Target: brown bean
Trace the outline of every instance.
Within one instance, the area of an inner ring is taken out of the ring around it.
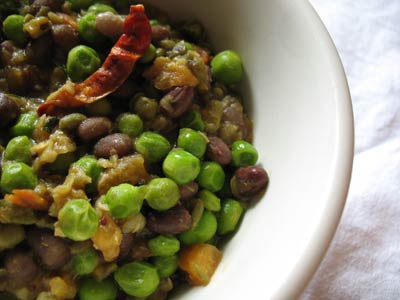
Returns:
[[[193,181],[181,186],[180,187],[180,196],[181,200],[185,201],[193,197],[197,194],[199,186],[198,185],[195,181]]]
[[[67,52],[79,43],[79,34],[77,30],[73,29],[70,25],[64,24],[57,24],[52,26],[52,36],[54,41],[57,46],[65,52]]]
[[[192,222],[192,218],[188,210],[183,207],[175,207],[169,210],[161,212],[152,212],[148,214],[146,219],[147,223],[147,227],[152,231],[161,234],[169,234],[173,235],[181,233],[191,228]]]
[[[78,128],[78,134],[81,139],[85,142],[88,142],[96,140],[108,134],[111,130],[112,125],[111,121],[107,118],[103,117],[93,117],[85,120],[81,122]]]
[[[116,39],[123,34],[123,27],[124,19],[119,15],[109,12],[103,12],[105,13],[101,13],[96,16],[96,21],[95,26],[97,31],[98,31],[104,35],[112,39]]]
[[[6,255],[4,263],[8,279],[10,280],[18,286],[24,285],[28,283],[35,278],[39,271],[39,269],[33,258],[32,253],[28,252],[23,252],[18,250],[14,250]]]
[[[14,100],[13,100],[8,96],[3,93],[0,93],[0,127],[3,127],[7,125],[13,121],[17,118],[20,112],[20,109]]]
[[[269,180],[268,174],[263,168],[254,166],[248,166],[239,168],[235,171],[234,175],[231,180],[230,184],[233,195],[239,200],[246,201],[250,200],[261,192],[267,187]]]
[[[182,87],[177,87],[172,90],[167,94],[160,100],[160,108],[163,113],[172,118],[177,118],[184,114],[190,107],[193,101],[194,95],[194,88],[189,86],[184,86]]]
[[[132,248],[134,240],[134,235],[130,233],[125,233],[127,234],[123,234],[122,240],[120,246],[120,250],[119,259],[123,259],[127,257],[129,254]]]
[[[115,154],[120,158],[132,153],[134,149],[133,146],[133,141],[128,135],[120,133],[116,133],[107,136],[99,140],[94,147],[94,155],[98,157],[107,158]]]
[[[35,255],[46,269],[52,270],[56,270],[61,268],[70,260],[71,256],[70,250],[67,241],[64,239],[54,236],[51,231],[46,230],[32,229],[28,234],[28,243],[32,248]]]
[[[221,139],[217,137],[209,137],[209,142],[207,146],[207,150],[206,154],[209,159],[218,163],[222,165],[229,165],[232,159],[232,155],[231,151],[226,143]]]
[[[164,39],[171,37],[171,33],[170,29],[164,26],[158,25],[154,25],[156,26],[152,26],[152,41],[154,42],[158,42]]]

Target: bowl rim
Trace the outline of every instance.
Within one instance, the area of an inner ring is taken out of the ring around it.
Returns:
[[[272,299],[297,299],[306,288],[320,265],[330,246],[338,226],[345,207],[350,185],[353,165],[354,151],[354,118],[350,91],[344,68],[338,51],[330,35],[321,18],[309,0],[301,0],[305,4],[299,6],[305,11],[301,12],[310,17],[318,34],[322,50],[327,53],[329,66],[332,71],[332,79],[337,92],[335,95],[337,106],[337,112],[340,117],[340,121],[337,125],[338,147],[334,157],[335,165],[333,169],[333,179],[330,185],[327,195],[327,205],[323,213],[320,225],[315,231],[299,263],[295,267],[284,284],[280,287]]]

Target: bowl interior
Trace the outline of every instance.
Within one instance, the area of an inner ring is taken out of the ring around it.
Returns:
[[[231,0],[204,0],[200,1],[176,0],[162,1],[149,1],[165,10],[175,20],[196,16],[205,26],[215,50],[234,49],[242,55],[246,73],[241,92],[254,122],[255,144],[260,154],[260,162],[270,173],[270,185],[263,199],[247,212],[238,233],[225,246],[223,260],[212,281],[206,288],[193,288],[174,299],[202,300],[207,299],[294,299],[304,286],[318,265],[332,237],[344,205],[350,179],[353,153],[353,125],[351,103],[346,81],[339,58],[326,30],[307,1],[277,0],[255,0],[251,1]]]

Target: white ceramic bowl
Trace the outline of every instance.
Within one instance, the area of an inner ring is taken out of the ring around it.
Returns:
[[[206,288],[194,288],[181,294],[174,300],[261,299],[294,300],[302,290],[319,264],[334,233],[344,205],[350,179],[353,156],[353,123],[351,101],[346,80],[339,57],[327,32],[317,15],[306,0],[153,0],[152,2],[166,11],[175,19],[195,17],[202,21],[216,50],[234,49],[242,55],[246,73],[242,91],[248,110],[254,121],[255,144],[260,154],[260,162],[270,173],[270,184],[265,197],[246,214],[239,231],[225,247],[223,260],[211,282]]]

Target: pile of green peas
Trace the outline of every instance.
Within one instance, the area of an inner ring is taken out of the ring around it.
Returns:
[[[11,193],[15,189],[34,189],[38,183],[38,177],[32,167],[32,159],[31,148],[33,144],[31,140],[32,134],[34,130],[37,117],[35,113],[24,113],[19,116],[14,125],[9,129],[9,133],[12,138],[9,141],[4,151],[2,171],[0,182],[0,189],[3,194]]]
[[[100,280],[94,274],[97,268],[104,262],[101,253],[92,246],[73,254],[68,267],[78,281],[80,300],[115,300],[121,290],[132,299],[146,299],[156,291],[162,281],[174,275],[179,267],[179,255],[182,248],[200,243],[216,244],[221,236],[229,235],[236,231],[245,211],[245,205],[230,194],[226,196],[224,192],[229,186],[229,180],[233,169],[255,165],[258,160],[258,151],[246,140],[237,140],[230,145],[232,160],[227,167],[207,157],[208,139],[205,122],[199,110],[188,110],[185,114],[174,120],[178,129],[175,136],[166,136],[148,126],[149,112],[142,113],[137,109],[115,115],[113,102],[103,99],[85,107],[83,111],[69,114],[57,120],[55,127],[65,132],[73,132],[89,116],[114,118],[112,131],[126,135],[132,140],[134,151],[144,157],[146,167],[157,169],[148,182],[135,185],[123,182],[110,188],[99,200],[98,183],[105,170],[97,157],[91,153],[88,145],[78,145],[78,151],[59,155],[55,161],[44,165],[45,174],[65,177],[72,168],[78,169],[89,178],[83,189],[90,199],[69,199],[59,212],[57,218],[57,227],[67,239],[76,242],[88,242],[95,236],[101,222],[95,203],[98,199],[118,225],[133,216],[151,211],[162,214],[184,204],[181,195],[181,187],[194,182],[200,189],[194,196],[196,203],[191,211],[192,223],[190,228],[176,235],[151,232],[145,244],[151,256],[143,261],[124,259],[117,260],[117,269],[109,276]],[[98,70],[105,58],[101,48],[109,39],[96,29],[96,16],[103,13],[118,14],[116,7],[126,5],[130,1],[69,0],[67,6],[78,15],[77,28],[81,44],[71,48],[66,54],[65,71],[68,79],[74,82],[81,82]],[[32,148],[36,143],[34,132],[39,123],[37,114],[26,109],[10,127],[7,133],[9,138],[4,150],[0,183],[0,188],[3,195],[12,193],[14,189],[34,189],[46,179],[42,174],[35,172]],[[212,57],[209,66],[214,80],[228,87],[241,81],[244,72],[241,56],[233,50],[225,50]],[[28,44],[29,36],[23,29],[25,18],[14,13],[3,20],[3,33],[6,38],[21,46]],[[204,37],[204,33],[195,23],[181,30],[190,41],[181,42],[188,51],[195,51],[197,39]],[[140,60],[140,69],[150,65],[155,58],[165,52],[155,41]],[[141,97],[141,101],[150,107],[155,106],[154,114],[158,114],[158,103],[160,92],[151,86],[145,86],[145,95],[152,98]],[[154,19],[150,23],[156,26],[164,23]],[[139,101],[131,101],[130,106],[134,107]]]
[[[116,219],[122,219],[127,218],[140,212],[144,204],[157,211],[166,211],[177,205],[180,200],[179,187],[195,179],[202,189],[198,192],[198,196],[203,205],[203,209],[196,224],[189,230],[182,233],[177,236],[159,235],[147,241],[153,258],[148,262],[131,262],[120,267],[114,274],[114,280],[109,279],[99,282],[90,277],[81,282],[80,291],[80,299],[90,299],[99,292],[98,299],[113,299],[118,285],[128,295],[139,297],[145,297],[154,292],[161,280],[173,275],[178,269],[178,254],[182,245],[192,245],[198,243],[211,242],[217,235],[221,236],[232,233],[236,230],[244,211],[244,206],[238,201],[231,198],[221,199],[216,193],[222,189],[225,179],[225,173],[222,166],[214,162],[203,160],[207,139],[202,133],[189,128],[182,128],[177,139],[177,148],[173,148],[161,134],[146,132],[137,139],[138,147],[149,161],[161,163],[166,177],[155,178],[145,185],[135,186],[125,183],[112,187],[105,196],[104,202],[108,207],[111,215]],[[59,219],[61,228],[67,237],[76,241],[81,241],[90,238],[95,232],[98,221],[96,213],[87,200],[70,200],[60,212]],[[239,141],[232,147],[233,165],[242,166],[254,164],[257,160],[257,151],[248,143],[244,141]],[[86,251],[74,256],[72,263],[74,272],[81,276],[89,274],[94,270],[98,263],[98,256],[92,251]],[[95,158],[85,156],[74,164],[82,168],[90,177],[96,179],[101,170]],[[153,145],[165,145],[159,147]]]

